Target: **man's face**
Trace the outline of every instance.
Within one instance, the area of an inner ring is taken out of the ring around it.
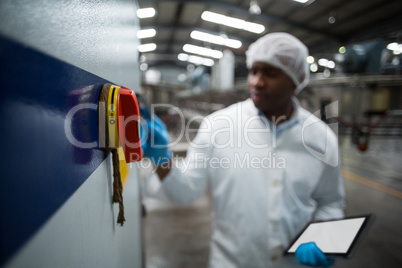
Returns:
[[[248,86],[251,98],[257,108],[267,115],[274,115],[279,116],[284,115],[291,106],[291,98],[295,90],[295,86],[292,80],[282,70],[268,64],[260,62],[254,62],[249,70],[248,79]]]

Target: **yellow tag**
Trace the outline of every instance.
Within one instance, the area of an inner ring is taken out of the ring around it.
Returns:
[[[122,147],[119,147],[118,150],[119,159],[120,169],[120,173],[123,189],[124,189],[129,173],[129,171],[128,164],[126,163],[124,151],[123,151]]]
[[[118,125],[117,122],[117,100],[119,88],[118,86],[113,85],[110,87],[107,105],[107,118],[108,122],[109,140],[109,147],[111,148],[115,148],[119,147]]]

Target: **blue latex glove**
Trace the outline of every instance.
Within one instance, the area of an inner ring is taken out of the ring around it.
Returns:
[[[149,158],[154,165],[160,165],[169,161],[173,153],[168,149],[169,139],[169,135],[166,127],[159,117],[158,118],[155,114],[152,121],[147,109],[143,107],[140,110],[141,115],[146,121],[141,123],[140,133],[141,137],[141,146],[145,156]]]
[[[308,243],[302,244],[297,248],[296,253],[296,258],[299,263],[310,266],[317,267],[328,267],[332,266],[335,262],[335,260],[333,259],[328,259],[325,255],[317,246],[315,242],[310,242]]]

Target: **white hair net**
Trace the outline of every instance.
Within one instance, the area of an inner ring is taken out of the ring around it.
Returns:
[[[269,64],[278,68],[285,72],[293,81],[296,86],[295,93],[299,93],[308,83],[310,74],[309,67],[306,59],[308,55],[308,48],[297,38],[287,33],[271,33],[262,37],[252,44],[251,44],[246,52],[247,63],[247,67],[250,68],[254,62],[261,62]]]

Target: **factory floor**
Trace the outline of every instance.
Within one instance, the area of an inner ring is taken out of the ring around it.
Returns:
[[[402,267],[402,137],[371,137],[368,150],[363,153],[359,152],[351,142],[349,136],[341,136],[339,140],[341,153],[342,168],[347,197],[346,216],[360,215],[374,213],[376,217],[374,222],[351,259],[338,259],[333,267],[347,268],[352,267],[376,268],[380,267],[395,268]],[[191,206],[178,206],[147,197],[143,198],[147,211],[147,215],[144,219],[144,237],[146,264],[146,268],[198,268],[207,267],[209,251],[209,239],[212,233],[210,213],[211,205],[210,199],[208,195]]]

